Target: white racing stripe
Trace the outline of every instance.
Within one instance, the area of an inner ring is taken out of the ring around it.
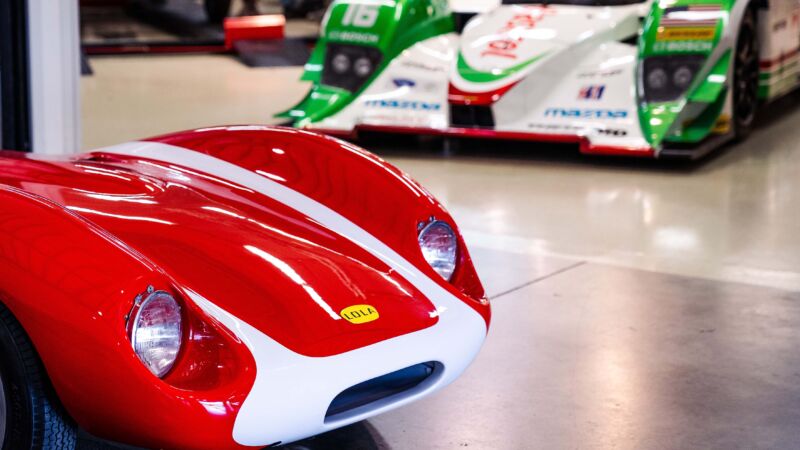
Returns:
[[[254,386],[244,402],[235,421],[233,437],[238,444],[257,446],[279,442],[290,442],[355,422],[413,401],[448,384],[460,375],[473,360],[485,339],[487,324],[477,312],[431,279],[382,242],[338,213],[308,197],[246,169],[213,157],[180,147],[155,142],[133,142],[98,150],[102,152],[156,160],[208,174],[253,190],[289,206],[357,244],[393,268],[428,298],[439,313],[439,320],[435,326],[341,354],[325,357],[309,357],[293,352],[250,325],[244,319],[236,317],[194,292],[189,292],[193,301],[235,333],[253,353],[257,368]],[[336,416],[326,422],[325,414],[335,395],[356,384],[412,365],[430,361],[442,363],[443,370],[409,391]]]

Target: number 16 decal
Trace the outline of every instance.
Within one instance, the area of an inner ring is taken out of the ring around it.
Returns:
[[[377,20],[380,6],[379,5],[357,4],[348,5],[343,18],[341,24],[345,26],[352,26],[360,28],[370,28],[374,26]]]

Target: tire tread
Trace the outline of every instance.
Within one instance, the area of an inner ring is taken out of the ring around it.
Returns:
[[[71,450],[75,448],[77,440],[76,430],[63,407],[58,401],[54,391],[47,378],[44,367],[27,334],[11,312],[4,305],[0,304],[0,320],[7,329],[17,349],[19,360],[28,383],[28,389],[31,403],[32,429],[31,448],[49,450]]]

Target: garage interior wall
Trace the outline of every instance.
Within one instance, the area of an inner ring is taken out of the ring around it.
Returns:
[[[29,58],[32,150],[37,153],[50,154],[76,153],[80,148],[80,108],[79,97],[80,63],[79,18],[78,0],[27,0],[28,28],[28,48]],[[21,0],[11,0],[11,3],[20,3]]]

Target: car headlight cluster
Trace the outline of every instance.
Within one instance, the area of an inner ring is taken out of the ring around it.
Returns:
[[[457,260],[458,241],[455,232],[446,222],[438,220],[434,220],[423,227],[418,236],[418,241],[424,258],[436,272],[446,280],[450,280],[456,268]]]
[[[127,327],[129,337],[135,353],[146,367],[156,376],[163,377],[168,373],[174,364],[180,351],[182,339],[182,318],[180,305],[170,294],[164,291],[155,291],[150,287],[147,293],[139,297],[129,315]]]
[[[382,54],[378,48],[355,45],[332,44],[328,43],[326,49],[326,53],[321,82],[326,85],[341,88],[350,91],[357,91],[375,71],[382,59]]]
[[[705,55],[671,55],[669,56],[659,56],[646,58],[643,63],[643,68],[641,72],[644,100],[649,103],[673,101],[678,99],[687,92],[706,59]]]

